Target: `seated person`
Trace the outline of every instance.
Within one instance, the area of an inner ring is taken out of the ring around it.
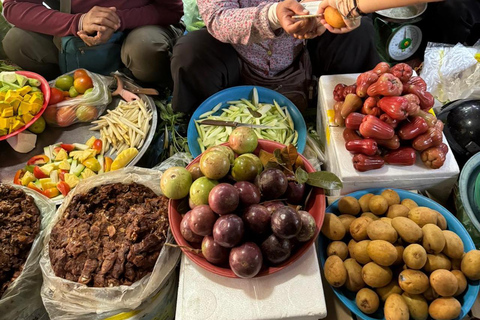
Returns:
[[[171,84],[170,65],[170,58],[172,49],[176,41],[183,33],[185,29],[178,23],[183,14],[183,5],[181,0],[145,0],[131,1],[125,0],[115,1],[111,0],[103,1],[94,0],[76,1],[71,1],[71,13],[65,13],[45,7],[42,0],[4,0],[4,15],[8,22],[15,26],[7,34],[3,40],[3,46],[8,58],[24,69],[42,74],[50,80],[60,74],[58,63],[59,48],[54,44],[53,36],[65,36],[72,35],[80,37],[89,47],[107,42],[115,31],[124,31],[128,33],[123,43],[121,51],[121,59],[124,65],[132,72],[134,77],[143,82],[150,82],[165,86]],[[59,0],[45,1],[52,7],[59,7]]]
[[[347,24],[346,28],[334,29],[328,25],[323,25],[320,19],[306,19],[296,20],[291,16],[306,14],[302,5],[293,0],[285,0],[281,2],[257,0],[250,1],[240,0],[198,0],[199,11],[206,25],[206,29],[192,32],[181,38],[174,47],[171,66],[174,85],[172,107],[177,111],[192,113],[204,99],[223,89],[240,84],[260,85],[274,89],[292,85],[294,81],[299,82],[300,75],[295,74],[299,66],[306,71],[304,78],[308,81],[309,57],[313,68],[310,72],[317,76],[328,74],[362,72],[372,68],[380,61],[374,42],[374,32],[372,20],[367,17],[360,18],[361,11],[356,11],[355,2],[365,14],[377,10],[374,6],[369,5],[361,9],[359,3],[352,0],[345,0],[345,5],[339,8]],[[408,5],[415,0],[373,0],[380,7],[387,2],[390,7]],[[322,3],[336,7],[337,0],[326,0]],[[362,5],[369,0],[361,0]],[[304,39],[309,39],[306,47]],[[278,90],[290,98],[284,91]],[[298,103],[293,101],[302,110]]]

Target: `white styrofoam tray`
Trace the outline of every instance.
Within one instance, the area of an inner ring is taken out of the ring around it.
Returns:
[[[317,255],[313,245],[305,254],[292,264],[284,269],[274,274],[252,279],[242,279],[222,277],[203,269],[192,262],[184,254],[181,261],[180,276],[177,300],[176,320],[204,320],[208,319],[237,320],[257,319],[266,320],[281,319],[314,320],[324,318],[327,313],[325,300]]]
[[[448,151],[444,165],[440,168],[435,170],[427,168],[421,161],[419,153],[417,153],[417,160],[415,164],[411,166],[404,166],[386,165],[380,169],[363,172],[359,172],[354,169],[352,161],[353,155],[346,150],[344,146],[343,132],[344,128],[336,127],[332,124],[333,115],[332,108],[335,103],[333,96],[334,87],[339,83],[344,83],[348,85],[355,83],[358,74],[346,74],[342,75],[320,76],[319,87],[318,115],[317,124],[322,124],[322,128],[316,128],[319,132],[323,131],[326,137],[327,169],[338,175],[344,184],[343,194],[371,187],[392,187],[422,190],[434,187],[444,189],[450,191],[458,176],[459,172],[459,167],[452,153]],[[445,138],[444,136],[444,142],[448,144]]]

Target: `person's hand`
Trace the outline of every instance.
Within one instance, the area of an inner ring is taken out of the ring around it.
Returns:
[[[110,39],[114,32],[114,30],[110,28],[108,28],[103,32],[99,31],[95,36],[91,36],[89,35],[84,31],[83,30],[78,32],[77,34],[84,42],[87,46],[93,46],[105,43]]]
[[[116,12],[116,7],[110,7],[108,8],[104,7],[94,6],[90,11],[86,13],[83,19],[83,25],[80,31],[84,31],[88,35],[92,35],[96,32],[107,32],[107,28],[113,30],[113,32],[119,29],[121,22],[119,17]]]
[[[294,0],[286,0],[278,3],[276,10],[277,17],[282,28],[289,34],[293,35],[297,38],[302,37],[301,39],[304,39],[304,36],[309,36],[313,34],[312,31],[317,29],[317,23],[315,19],[295,19],[291,16],[298,15],[304,15],[310,13],[300,4]]]
[[[361,22],[361,18],[355,19],[343,19],[346,25],[345,27],[339,28],[335,28],[328,24],[323,17],[324,12],[326,7],[330,6],[338,10],[337,5],[337,0],[323,0],[320,4],[317,13],[322,15],[322,17],[318,18],[319,21],[329,32],[337,34],[347,33],[359,27]],[[345,0],[343,1],[349,1]]]

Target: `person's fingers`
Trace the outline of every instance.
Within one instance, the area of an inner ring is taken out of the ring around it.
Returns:
[[[110,28],[108,27],[103,25],[97,24],[91,24],[90,28],[95,31],[98,32],[104,32],[108,30]]]
[[[93,18],[91,22],[94,24],[104,26],[112,29],[115,30],[118,28],[118,24],[117,24],[111,20],[106,17],[102,17],[96,16],[98,17]]]
[[[95,45],[92,40],[92,37],[90,37],[83,31],[79,31],[77,34],[84,42],[87,46],[91,46]]]
[[[116,12],[116,10],[114,7],[109,8],[101,7],[94,7],[96,8],[93,13],[95,17],[104,17],[116,24],[120,24],[120,19]],[[115,10],[111,10],[113,9],[115,9]]]

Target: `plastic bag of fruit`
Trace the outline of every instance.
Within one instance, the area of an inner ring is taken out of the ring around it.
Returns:
[[[40,291],[42,283],[41,272],[39,262],[45,234],[45,229],[49,223],[56,209],[55,205],[45,197],[26,187],[5,184],[9,186],[20,189],[28,195],[33,197],[35,204],[40,211],[41,219],[40,230],[32,244],[21,273],[14,281],[10,283],[6,290],[0,298],[0,307],[1,313],[0,318],[5,319],[18,319],[23,320],[44,319],[46,312],[40,296]]]
[[[83,69],[79,69],[62,75],[49,83],[51,88],[51,97],[49,105],[43,115],[47,123],[55,126],[66,127],[78,122],[90,122],[98,118],[105,110],[108,105],[112,100],[110,91],[108,87],[111,80],[104,76],[87,71]]]
[[[168,289],[174,286],[175,268],[179,260],[181,251],[168,245],[163,245],[152,271],[130,285],[115,285],[103,287],[94,287],[60,277],[55,274],[50,257],[50,244],[52,230],[62,218],[72,199],[86,193],[95,187],[116,183],[130,184],[134,182],[148,187],[157,195],[161,194],[160,184],[161,172],[149,169],[130,167],[92,177],[82,181],[70,192],[54,215],[46,230],[40,264],[43,276],[43,283],[41,291],[41,296],[50,319],[75,320],[134,319],[133,315],[142,313],[146,306],[151,305],[153,300],[157,302],[154,304],[164,306],[159,311],[154,306],[151,314],[142,318],[147,320],[151,319],[170,320],[174,318],[174,301],[176,297],[176,290]],[[173,238],[169,231],[165,242],[173,243]],[[157,300],[158,295],[165,296],[161,302]]]

